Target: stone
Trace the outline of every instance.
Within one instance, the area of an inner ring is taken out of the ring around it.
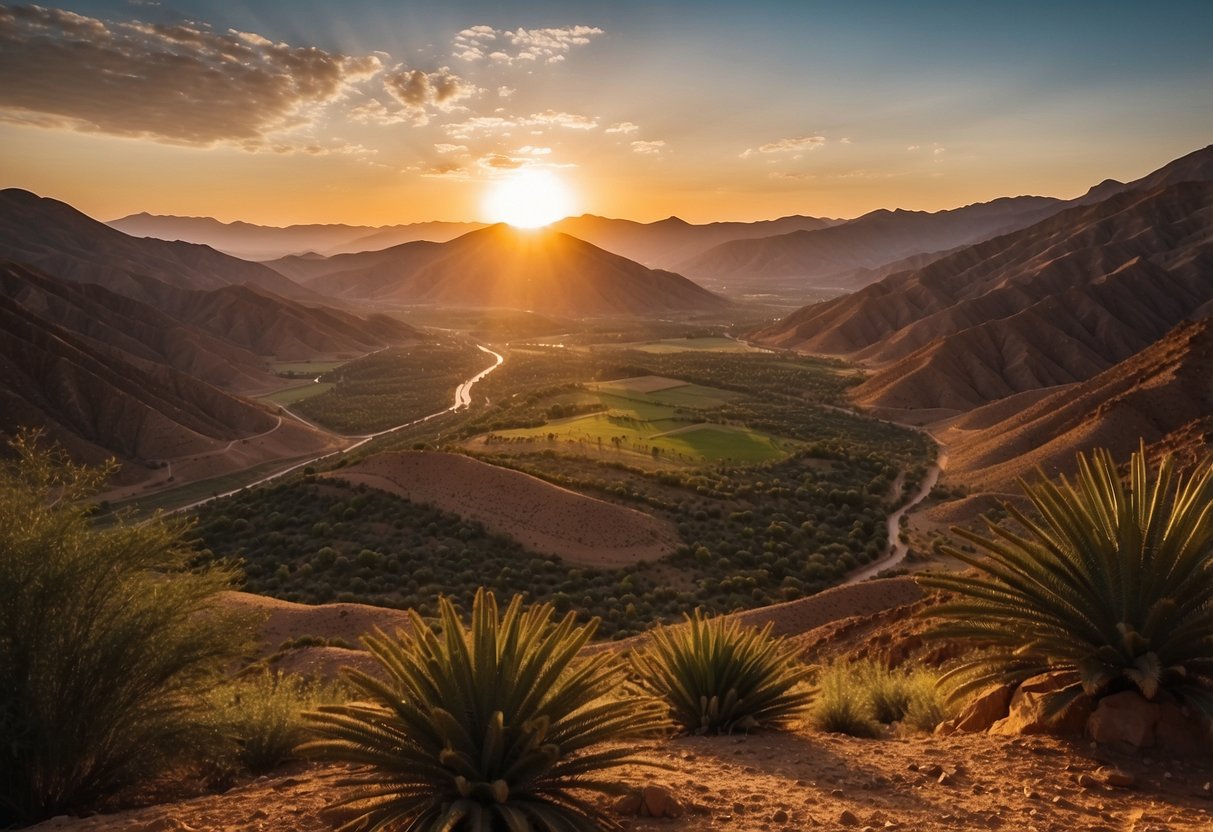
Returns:
[[[1007,716],[1014,690],[1010,685],[991,686],[973,698],[950,723],[952,731],[973,733],[987,731],[999,720]]]
[[[788,822],[789,818],[787,811],[780,809],[773,813],[771,819],[773,823],[784,824]]]
[[[1092,709],[1090,700],[1083,696],[1073,703],[1062,718],[1054,722],[1045,721],[1046,703],[1049,695],[1073,684],[1073,675],[1065,671],[1055,671],[1030,678],[1017,687],[1010,699],[1005,718],[998,720],[989,729],[990,734],[1010,736],[1045,734],[1081,734]]]
[[[839,816],[839,823],[845,826],[857,826],[860,824],[860,820],[855,813],[848,809],[844,809]]]
[[[1175,755],[1191,756],[1213,753],[1213,746],[1209,739],[1209,730],[1196,715],[1174,702],[1159,702],[1159,717],[1155,727],[1155,743],[1158,748]]]
[[[641,792],[641,814],[652,818],[676,818],[682,816],[683,806],[667,787],[656,785],[646,785]]]
[[[1131,788],[1135,783],[1135,777],[1132,773],[1116,768],[1106,766],[1098,768],[1095,774],[1099,777],[1108,785],[1117,788]]]
[[[1086,734],[1100,745],[1120,747],[1133,751],[1154,746],[1156,728],[1160,714],[1159,704],[1148,701],[1136,691],[1124,691],[1101,699],[1086,723]]]
[[[1087,789],[1094,789],[1100,787],[1103,781],[1089,773],[1084,773],[1077,776],[1077,782],[1080,787]]]
[[[613,807],[616,812],[622,815],[632,816],[640,814],[643,803],[643,799],[640,792],[633,792],[621,796],[616,800]]]

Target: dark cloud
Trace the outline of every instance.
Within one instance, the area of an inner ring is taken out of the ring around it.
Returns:
[[[377,56],[350,57],[314,48],[274,43],[258,35],[234,31],[218,32],[203,24],[189,22],[171,25],[103,21],[66,11],[32,6],[0,7],[0,119],[193,145],[233,142],[249,148],[280,149],[266,138],[268,134],[309,123],[316,109],[342,96],[349,86],[381,72],[382,62]]]

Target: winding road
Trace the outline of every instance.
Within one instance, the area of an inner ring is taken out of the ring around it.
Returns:
[[[505,360],[503,355],[483,345],[476,345],[479,350],[494,357],[494,363],[470,378],[462,382],[455,388],[452,405],[444,409],[410,421],[370,434],[342,437],[357,440],[344,448],[329,452],[297,462],[283,469],[237,488],[205,498],[171,510],[169,514],[184,512],[215,500],[230,496],[246,489],[266,484],[315,463],[350,453],[375,439],[431,420],[448,413],[453,413],[471,406],[471,390],[475,385],[501,366]],[[283,407],[283,411],[297,420],[314,428],[319,427]]]

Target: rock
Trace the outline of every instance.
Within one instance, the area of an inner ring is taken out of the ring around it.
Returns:
[[[641,792],[641,814],[652,818],[674,818],[681,817],[683,810],[681,803],[667,788],[657,785],[646,785]]]
[[[632,816],[639,815],[643,804],[643,799],[641,793],[637,792],[633,792],[619,797],[614,803],[613,807],[616,812],[622,815]]]
[[[1089,698],[1084,696],[1075,701],[1060,720],[1049,722],[1044,718],[1046,701],[1050,695],[1072,684],[1074,680],[1072,674],[1065,671],[1055,671],[1029,678],[1015,690],[1008,705],[1006,717],[993,724],[988,731],[992,734],[1010,736],[1041,734],[1080,734],[1092,710]]]
[[[952,721],[940,725],[951,725],[951,731],[966,732],[981,732],[989,730],[994,723],[1007,716],[1014,690],[1011,685],[1000,685],[991,687],[974,697]]]
[[[1209,728],[1200,721],[1199,717],[1174,702],[1159,702],[1159,717],[1155,727],[1155,743],[1157,747],[1172,754],[1190,756],[1213,753],[1213,745],[1209,740]]]
[[[784,824],[788,822],[789,818],[788,812],[780,808],[771,816],[771,821],[778,824]]]
[[[1133,751],[1154,745],[1156,728],[1160,714],[1159,704],[1148,701],[1136,691],[1125,691],[1101,699],[1086,723],[1086,732],[1089,737],[1101,745],[1124,747]]]
[[[860,820],[856,814],[848,809],[844,809],[839,816],[839,823],[845,826],[857,826],[860,824]]]
[[[1135,776],[1129,772],[1116,768],[1104,766],[1100,768],[1096,771],[1096,776],[1100,777],[1107,785],[1118,788],[1127,788],[1132,787],[1135,783]]]
[[[1077,777],[1077,782],[1080,787],[1087,789],[1094,789],[1100,787],[1103,781],[1089,773],[1084,772]]]
[[[944,769],[942,765],[938,764],[933,764],[923,772],[930,778],[937,778],[944,774]]]

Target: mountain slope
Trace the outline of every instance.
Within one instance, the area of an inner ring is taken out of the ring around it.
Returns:
[[[679,270],[695,279],[717,279],[745,285],[776,277],[801,277],[807,287],[852,288],[863,276],[857,270],[877,269],[887,263],[930,252],[942,251],[977,242],[1008,230],[1027,226],[1055,212],[1064,203],[1053,198],[1021,196],[932,213],[900,210],[878,210],[841,225],[810,231],[801,231],[749,240],[737,240],[713,247],[679,265]]]
[[[426,222],[413,224],[375,227],[338,224],[311,224],[280,227],[258,225],[240,221],[226,223],[207,217],[182,217],[138,213],[110,221],[106,224],[131,236],[183,241],[207,245],[221,251],[247,260],[268,260],[310,251],[326,254],[375,250],[417,240],[445,241],[484,226],[479,223]]]
[[[92,219],[67,204],[17,189],[0,190],[0,259],[28,264],[57,277],[84,283],[96,283],[132,297],[143,298],[145,276],[181,288],[207,290],[232,285],[248,285],[289,297],[320,300],[315,295],[272,269],[225,255],[206,246],[131,237]]]
[[[1188,182],[1146,191],[1127,191],[1092,205],[1071,208],[1032,227],[960,250],[915,271],[899,273],[852,295],[806,308],[754,336],[761,343],[813,352],[848,355],[881,368],[854,392],[860,402],[890,408],[965,410],[1017,392],[1086,379],[1153,342],[1174,325],[1213,301],[1213,182]]]
[[[566,218],[553,224],[552,228],[649,267],[676,270],[679,265],[714,246],[731,241],[827,228],[844,222],[839,220],[801,216],[790,216],[768,221],[749,222],[719,222],[704,224],[692,224],[675,217],[651,223],[642,223],[626,220],[587,215]]]
[[[952,473],[966,481],[991,487],[1006,487],[1014,478],[1031,474],[1038,465],[1049,475],[1072,470],[1075,453],[1098,447],[1109,448],[1117,459],[1127,459],[1141,438],[1149,445],[1176,450],[1190,462],[1213,451],[1213,318],[1182,323],[1154,344],[1086,381],[1061,388],[1012,413],[993,413],[1000,403],[975,411],[960,420],[946,433]]]
[[[729,303],[679,275],[649,268],[562,233],[548,229],[529,231],[498,225],[475,231],[446,243],[410,243],[381,252],[331,258],[327,274],[319,262],[299,257],[282,267],[313,274],[306,284],[315,290],[348,298],[450,306],[511,308],[564,316],[657,315],[678,311],[705,311],[725,308]]]

